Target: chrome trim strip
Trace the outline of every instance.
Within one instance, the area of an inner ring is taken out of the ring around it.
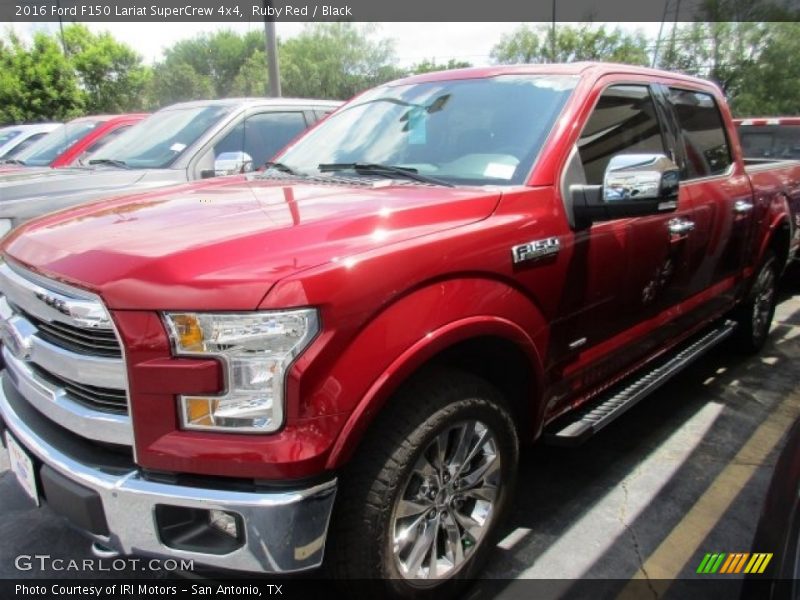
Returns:
[[[304,489],[266,492],[247,492],[191,487],[147,481],[136,468],[123,475],[114,475],[87,466],[75,460],[41,437],[19,417],[6,397],[0,380],[0,416],[17,441],[29,452],[61,474],[78,484],[91,489],[100,496],[110,533],[107,537],[85,533],[91,538],[107,547],[124,553],[187,559],[218,567],[254,572],[287,573],[315,568],[322,563],[328,526],[335,496],[337,482],[335,478]],[[160,541],[154,518],[155,506],[160,504],[183,507],[223,510],[241,514],[245,529],[245,544],[229,554],[219,555],[168,548]]]
[[[17,359],[5,346],[2,351],[6,368],[14,385],[23,397],[42,414],[59,425],[85,438],[97,441],[122,445],[133,445],[133,434],[130,416],[94,410],[75,401],[61,388],[56,388],[35,374],[24,362]]]
[[[78,383],[98,387],[110,388],[125,392],[127,385],[127,378],[125,366],[121,359],[98,357],[78,354],[57,346],[43,339],[33,336],[29,360],[45,370],[65,379]]]
[[[75,327],[103,329],[108,330],[113,329],[110,317],[99,297],[89,292],[61,284],[43,286],[36,281],[42,278],[30,276],[27,272],[23,275],[19,267],[12,267],[7,263],[1,263],[0,268],[0,288],[10,301],[32,315],[44,321],[58,321]]]

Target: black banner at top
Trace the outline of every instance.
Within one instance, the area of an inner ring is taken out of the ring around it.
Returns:
[[[800,21],[800,0],[554,0],[381,0],[60,0],[0,0],[0,21],[13,22],[184,22],[243,22],[264,20],[306,22],[343,21],[368,22],[566,22],[589,21],[605,22],[710,21]]]

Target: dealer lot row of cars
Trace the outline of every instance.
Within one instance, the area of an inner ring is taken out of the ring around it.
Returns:
[[[0,156],[0,233],[4,233],[30,218],[95,199],[127,194],[190,181],[257,169],[291,140],[338,107],[339,102],[322,100],[250,98],[187,102],[167,107],[151,115],[141,114],[113,115],[83,117],[64,124],[10,126],[0,130],[0,142],[8,138],[8,151]],[[43,136],[21,149],[25,142],[38,133]],[[21,142],[11,148],[13,140]]]

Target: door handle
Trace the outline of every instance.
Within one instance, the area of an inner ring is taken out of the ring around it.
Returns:
[[[751,211],[754,207],[753,203],[749,201],[743,200],[737,200],[734,205],[733,211],[737,214],[745,214]]]
[[[694,230],[696,225],[693,221],[679,218],[673,218],[668,223],[668,228],[670,233],[674,236],[682,236],[687,234]]]

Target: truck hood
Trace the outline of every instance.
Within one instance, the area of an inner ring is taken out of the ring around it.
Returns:
[[[371,185],[291,182],[234,176],[78,207],[35,220],[11,233],[2,246],[8,256],[38,272],[98,292],[112,309],[199,310],[253,310],[278,280],[296,272],[380,247],[488,218],[501,196],[496,188],[448,188],[384,181]]]
[[[55,169],[47,168],[24,168],[0,173],[0,218],[12,218],[22,221],[45,213],[97,199],[139,191],[146,188],[185,182],[185,171],[168,169],[146,170],[99,167],[94,169],[74,168]]]

